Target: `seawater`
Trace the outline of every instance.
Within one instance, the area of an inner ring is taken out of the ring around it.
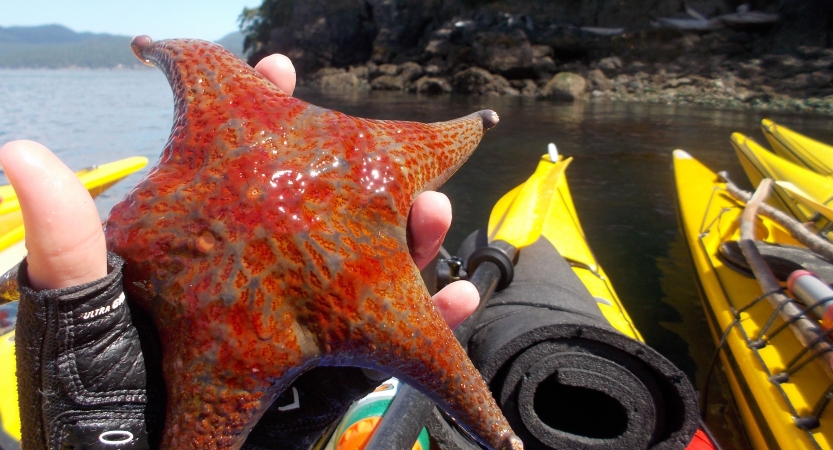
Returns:
[[[652,104],[582,103],[569,104],[510,97],[419,96],[411,94],[378,91],[348,94],[327,94],[300,88],[295,95],[315,104],[361,117],[424,121],[447,120],[489,107],[500,113],[500,125],[488,132],[474,156],[440,189],[452,200],[454,220],[445,245],[453,252],[467,234],[486,224],[491,206],[508,190],[527,179],[551,141],[563,155],[576,157],[567,173],[575,204],[590,245],[646,341],[680,367],[701,388],[714,349],[700,301],[686,247],[678,231],[671,150],[682,148],[714,170],[728,170],[737,182],[749,186],[729,142],[729,135],[736,130],[765,143],[758,126],[765,116],[817,139],[833,143],[833,118],[825,116],[726,110]],[[157,69],[116,71],[46,70],[0,70],[0,143],[15,139],[33,139],[52,149],[72,170],[136,155],[147,156],[153,166],[167,140],[173,117],[173,100],[165,77]],[[716,394],[709,406],[710,413],[727,424],[713,424],[722,438],[734,442],[729,448],[743,447],[731,405],[713,383]],[[146,172],[148,168],[116,185],[96,200],[102,218]]]

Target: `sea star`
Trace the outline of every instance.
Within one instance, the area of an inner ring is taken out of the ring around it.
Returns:
[[[438,187],[469,157],[486,130],[497,124],[497,114],[487,110],[447,122],[429,124],[356,118],[312,105],[284,93],[219,45],[197,40],[154,41],[141,35],[130,44],[135,54],[146,63],[159,66],[166,73],[176,98],[173,131],[159,162],[124,201],[114,207],[105,227],[108,247],[125,259],[125,286],[133,301],[152,314],[163,344],[163,371],[169,399],[162,448],[237,448],[274,398],[303,372],[317,365],[356,366],[380,369],[404,379],[434,399],[467,430],[491,448],[520,448],[520,441],[514,436],[485,384],[433,304],[407,249],[405,226],[410,207],[418,193]]]

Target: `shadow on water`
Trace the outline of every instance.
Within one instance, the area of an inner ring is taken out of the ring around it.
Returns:
[[[706,109],[681,106],[622,104],[559,104],[522,98],[437,96],[425,97],[401,93],[375,92],[333,96],[299,88],[296,95],[315,104],[363,117],[425,121],[447,120],[486,108],[497,110],[501,123],[488,133],[473,157],[441,189],[453,202],[454,222],[445,244],[454,250],[469,232],[486,224],[491,207],[506,191],[529,177],[549,142],[555,142],[562,154],[576,157],[567,173],[575,203],[590,245],[646,341],[685,371],[698,387],[702,387],[714,346],[708,333],[687,250],[678,233],[671,150],[682,147],[712,169],[727,169],[737,182],[745,178],[728,140],[734,130],[765,143],[758,124],[766,116],[815,138],[833,143],[833,117]],[[162,150],[171,126],[172,97],[163,76],[155,71],[0,71],[0,140],[33,139],[45,143],[74,169],[134,155],[148,156],[152,165]],[[726,391],[713,382],[709,409],[711,417],[729,417],[719,431],[734,448],[744,447],[731,402],[719,394]],[[148,169],[119,184],[96,202],[103,216]]]

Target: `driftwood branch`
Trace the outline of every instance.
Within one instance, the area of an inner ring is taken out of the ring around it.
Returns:
[[[740,228],[741,234],[740,247],[751,269],[763,292],[768,293],[767,300],[783,320],[788,323],[795,336],[804,347],[811,347],[825,361],[820,365],[825,368],[828,375],[833,376],[833,370],[830,365],[833,361],[833,344],[826,338],[819,338],[824,335],[824,331],[816,320],[809,318],[805,312],[793,301],[781,292],[781,287],[755,245],[754,226],[758,211],[763,205],[763,201],[768,194],[771,186],[771,179],[765,178],[760,184],[755,192],[747,202],[742,215]]]
[[[758,209],[759,213],[779,224],[788,230],[794,238],[811,250],[829,261],[833,262],[833,244],[809,230],[803,224],[792,217],[767,204],[761,203]],[[749,201],[752,196],[752,194],[737,187],[728,177],[727,172],[720,172],[718,175],[725,181],[727,190],[730,195],[736,199],[745,203]]]

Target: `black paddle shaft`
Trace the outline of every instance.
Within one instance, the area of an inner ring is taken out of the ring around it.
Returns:
[[[408,385],[404,385],[391,403],[382,420],[373,434],[365,449],[372,450],[410,449],[417,438],[434,406],[434,402],[415,389]],[[475,311],[461,324],[454,331],[455,336],[461,344],[465,347],[475,328],[480,314],[500,281],[502,272],[498,265],[490,261],[483,261],[476,268],[468,280],[477,288],[480,297],[480,301]]]

